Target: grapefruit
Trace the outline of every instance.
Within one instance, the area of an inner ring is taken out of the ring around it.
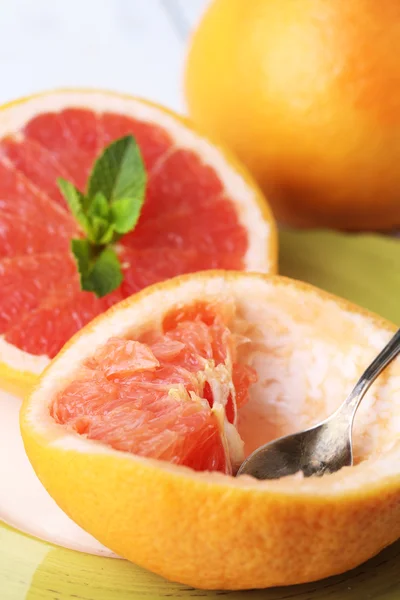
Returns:
[[[13,387],[19,392],[29,387],[48,362],[71,336],[91,319],[118,301],[148,285],[178,274],[215,267],[273,272],[276,267],[276,240],[274,223],[264,199],[253,182],[235,161],[191,129],[190,125],[176,115],[144,101],[112,93],[89,91],[56,91],[24,99],[3,107],[0,111],[0,317],[0,376],[3,387]],[[62,177],[84,190],[90,169],[98,153],[113,139],[132,133],[138,142],[148,173],[147,195],[139,223],[135,229],[120,240],[118,248],[125,278],[119,289],[101,299],[80,289],[79,278],[70,250],[70,239],[79,235],[79,228],[68,209],[57,186],[57,178]]]
[[[258,180],[266,194],[279,221],[295,227],[331,227],[345,229],[392,229],[400,226],[400,60],[400,4],[395,0],[378,3],[371,0],[253,0],[245,4],[242,0],[213,0],[193,36],[187,60],[185,89],[189,112],[195,122],[230,146]]]
[[[359,410],[354,427],[354,466],[320,478],[290,477],[262,482],[247,476],[233,477],[240,461],[263,442],[313,425],[335,411],[373,356],[383,347],[396,327],[369,313],[308,285],[285,278],[239,272],[211,271],[178,277],[150,287],[116,305],[76,334],[48,367],[22,408],[20,421],[25,450],[40,480],[59,505],[75,522],[117,554],[170,579],[200,588],[241,589],[301,583],[344,572],[373,556],[400,536],[400,360],[393,362],[369,392]]]

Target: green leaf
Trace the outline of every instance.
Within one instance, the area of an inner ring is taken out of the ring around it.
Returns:
[[[72,213],[77,220],[83,228],[86,233],[88,230],[88,221],[85,214],[84,208],[84,204],[85,200],[84,196],[73,184],[66,180],[62,178],[58,178],[57,181],[58,186],[66,201]]]
[[[112,242],[114,235],[114,225],[101,217],[93,216],[89,223],[89,228],[88,237],[92,244],[96,246],[101,246]]]
[[[88,275],[85,280],[86,289],[90,288],[98,297],[102,297],[116,289],[122,284],[123,276],[119,260],[115,252],[112,248],[105,248],[94,262],[92,267]]]
[[[93,292],[99,297],[104,296],[120,286],[122,282],[123,277],[119,260],[115,252],[112,248],[106,248],[97,255],[95,250],[88,239],[72,239],[71,246],[79,271],[82,290],[86,291]]]
[[[144,199],[144,195],[141,200],[133,197],[127,197],[116,200],[112,203],[110,210],[111,210],[111,218],[115,231],[120,234],[124,234],[132,230],[135,226],[139,218]]]
[[[110,208],[106,197],[103,193],[99,191],[91,198],[87,200],[88,205],[86,213],[89,220],[95,216],[102,218],[109,221],[110,213]]]
[[[111,223],[112,224],[107,224],[107,226],[104,230],[103,234],[98,238],[98,244],[102,246],[110,244],[115,241],[115,229],[113,224]]]
[[[95,292],[99,296],[105,295],[120,285],[123,278],[121,267],[117,255],[110,245],[116,243],[120,237],[134,228],[138,220],[144,202],[146,182],[146,172],[139,148],[133,136],[128,135],[110,144],[95,162],[88,184],[86,196],[77,190],[74,185],[62,179],[59,180],[59,185],[73,214],[82,226],[87,236],[85,240],[77,239],[72,241],[72,250],[78,266],[82,290]]]
[[[95,197],[98,192],[104,195],[110,204],[122,198],[134,198],[139,202],[143,202],[146,182],[146,172],[139,148],[133,136],[129,135],[117,140],[108,146],[97,160],[93,168],[89,181],[87,193],[89,198]]]
[[[110,210],[106,197],[101,192],[97,192],[95,196],[88,203],[87,215],[89,226],[88,236],[91,242],[96,245],[105,245],[110,243],[113,241],[115,230],[112,220],[112,216]]]
[[[88,239],[71,239],[71,249],[73,253],[77,263],[78,270],[81,276],[81,284],[82,282],[82,276],[85,276],[89,272],[90,268],[90,264],[92,256],[92,248],[90,243]]]

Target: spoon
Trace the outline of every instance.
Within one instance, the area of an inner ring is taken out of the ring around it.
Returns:
[[[400,328],[394,336],[365,371],[348,397],[335,413],[319,424],[301,432],[283,437],[262,446],[253,452],[242,464],[238,471],[237,476],[244,474],[251,475],[258,479],[275,479],[294,474],[301,470],[306,478],[313,475],[321,476],[326,473],[332,473],[342,468],[353,464],[352,441],[352,427],[355,415],[360,403],[370,386],[384,369],[400,353]]]

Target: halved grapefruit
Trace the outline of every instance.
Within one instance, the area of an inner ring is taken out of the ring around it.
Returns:
[[[0,321],[0,377],[3,388],[15,384],[18,391],[30,386],[37,376],[73,333],[111,305],[148,285],[175,275],[210,268],[246,269],[273,273],[276,268],[276,239],[274,223],[265,200],[253,182],[235,161],[193,130],[187,122],[173,113],[144,101],[112,93],[89,91],[56,91],[21,100],[0,109]],[[119,289],[100,300],[91,293],[81,291],[75,264],[70,253],[70,239],[79,235],[79,229],[57,188],[57,177],[68,179],[83,191],[92,163],[106,144],[126,134],[133,134],[138,142],[148,173],[147,195],[140,220],[135,230],[119,241],[119,255],[123,264],[124,280]]]
[[[155,285],[111,308],[74,336],[45,371],[32,395],[25,401],[21,413],[21,429],[26,451],[40,480],[62,509],[79,525],[116,553],[167,578],[201,588],[240,589],[293,584],[314,580],[346,571],[366,560],[400,537],[400,360],[393,363],[371,389],[358,412],[354,430],[355,465],[325,477],[305,479],[297,475],[264,483],[247,476],[233,477],[239,461],[262,443],[307,427],[325,418],[340,404],[370,360],[384,345],[396,328],[376,316],[305,284],[280,277],[240,272],[214,271],[183,276]]]

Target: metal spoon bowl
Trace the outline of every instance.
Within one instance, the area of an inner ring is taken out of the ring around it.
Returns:
[[[334,414],[321,423],[307,430],[280,438],[262,446],[253,452],[242,464],[238,471],[237,476],[244,474],[251,475],[258,479],[275,479],[294,474],[300,471],[307,477],[315,475],[320,476],[326,473],[332,473],[342,468],[353,464],[352,440],[352,428],[355,415],[360,403],[370,386],[384,369],[400,353],[400,328],[393,337],[361,376],[350,395]]]

